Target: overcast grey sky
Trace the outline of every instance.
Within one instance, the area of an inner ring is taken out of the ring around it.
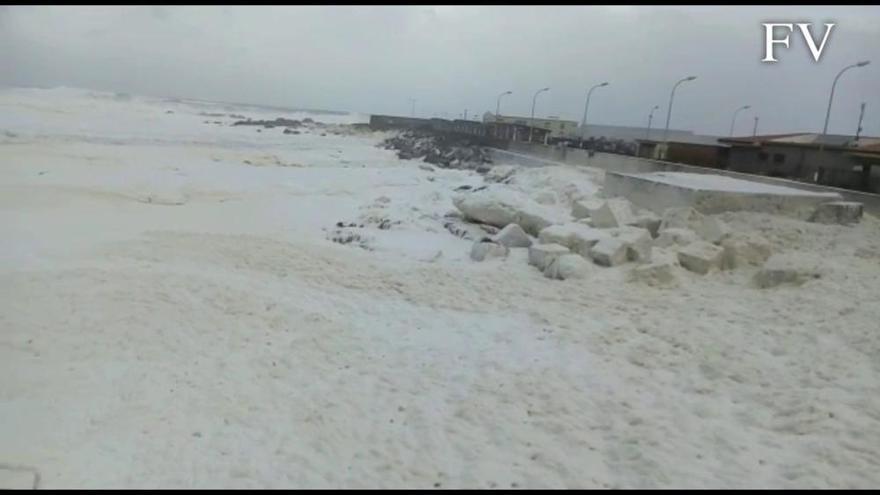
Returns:
[[[644,125],[651,106],[661,105],[653,123],[662,127],[671,85],[691,73],[699,78],[678,88],[670,127],[727,135],[734,109],[750,103],[760,117],[759,132],[821,131],[831,83],[841,67],[869,58],[873,64],[846,72],[838,85],[828,132],[854,134],[861,102],[868,103],[863,134],[880,136],[880,7],[758,6],[659,7],[587,6],[401,6],[139,7],[19,6],[0,8],[0,86],[67,86],[159,96],[170,96],[373,113],[409,114],[411,97],[417,99],[418,116],[494,111],[497,94],[508,89],[514,92],[503,100],[502,113],[529,115],[533,92],[546,85],[552,89],[538,98],[536,114],[581,120],[587,87],[606,80],[611,84],[592,93],[589,122],[616,125]],[[789,50],[777,44],[777,64],[765,64],[763,22],[814,22],[814,34],[821,39],[823,22],[836,22],[820,61],[815,63],[798,31],[792,34]],[[740,112],[736,134],[751,134],[754,112]]]

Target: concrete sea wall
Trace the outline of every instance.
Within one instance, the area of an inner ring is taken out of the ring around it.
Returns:
[[[607,171],[629,174],[660,172],[682,172],[702,174],[712,174],[761,183],[823,193],[838,193],[844,200],[864,203],[865,212],[880,217],[880,195],[777,178],[688,165],[623,155],[596,152],[591,157],[585,149],[566,148],[529,143],[509,142],[502,147],[496,147],[492,152],[494,161],[499,162],[517,163],[527,166],[543,166],[551,164],[563,164],[587,166]]]

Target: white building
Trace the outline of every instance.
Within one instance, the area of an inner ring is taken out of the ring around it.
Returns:
[[[483,116],[483,123],[497,122],[508,124],[512,124],[545,129],[550,131],[549,137],[554,138],[561,138],[570,136],[575,133],[578,127],[578,122],[574,121],[564,120],[552,117],[548,118],[535,118],[512,116],[496,115],[490,112],[486,112]]]

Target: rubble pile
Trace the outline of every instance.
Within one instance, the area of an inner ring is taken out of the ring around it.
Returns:
[[[575,200],[569,218],[552,215],[539,204],[527,198],[518,200],[508,191],[493,190],[491,185],[486,191],[466,190],[452,201],[460,212],[462,231],[470,225],[476,235],[485,231],[466,221],[478,221],[482,227],[501,228],[495,235],[462,237],[476,239],[470,257],[476,261],[507,258],[510,251],[520,249],[528,250],[528,262],[548,278],[559,280],[588,278],[597,267],[634,266],[627,272],[626,280],[654,287],[675,287],[686,273],[703,277],[715,272],[745,269],[757,270],[751,279],[754,286],[761,288],[800,284],[821,277],[820,261],[799,257],[791,253],[772,254],[770,243],[758,233],[735,231],[716,216],[705,215],[691,208],[669,208],[660,216],[638,209],[624,198],[594,198]]]
[[[484,174],[490,170],[489,165],[491,161],[488,150],[476,144],[466,137],[431,133],[416,131],[407,131],[388,138],[378,145],[386,149],[396,150],[399,159],[419,159],[442,168],[471,169]]]

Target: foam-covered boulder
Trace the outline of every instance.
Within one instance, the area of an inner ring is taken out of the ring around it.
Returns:
[[[611,198],[603,203],[598,209],[593,210],[589,210],[591,220],[594,226],[600,228],[610,228],[623,226],[635,219],[630,202],[623,198]]]
[[[518,223],[528,234],[537,235],[540,230],[555,223],[560,223],[564,220],[557,211],[535,202],[523,194],[511,190],[495,188],[488,188],[481,191],[462,194],[453,198],[453,204],[467,218],[498,227],[503,227],[511,223]]]
[[[478,241],[473,244],[470,254],[471,259],[475,261],[482,261],[493,258],[501,258],[507,256],[509,248],[497,243],[484,240],[482,241]]]
[[[723,222],[713,216],[704,216],[695,224],[695,233],[704,240],[711,243],[718,244],[728,235],[733,231]]]
[[[628,274],[627,280],[631,282],[639,282],[654,287],[673,287],[679,284],[675,273],[675,264],[669,260],[658,260],[646,264],[637,266],[631,270]]]
[[[570,253],[569,249],[562,245],[550,243],[552,244],[534,244],[529,247],[529,264],[536,267],[541,271],[545,270],[548,264],[557,257]]]
[[[548,190],[543,190],[545,191],[540,191],[532,195],[532,199],[536,202],[543,205],[554,205],[558,203],[558,197],[556,193]]]
[[[706,274],[714,270],[720,269],[723,252],[722,248],[714,244],[704,241],[696,241],[681,249],[678,253],[678,260],[682,267],[699,274]]]
[[[564,224],[553,225],[541,230],[538,236],[540,242],[545,243],[553,243],[565,246],[574,252],[586,257],[593,246],[598,242],[603,239],[611,237],[609,233],[577,222],[572,222]]]
[[[627,246],[625,242],[617,238],[611,237],[601,240],[590,249],[589,255],[596,264],[607,267],[620,265],[627,261]]]
[[[603,201],[596,199],[583,199],[574,201],[573,200],[571,214],[576,219],[589,218],[591,213],[590,212],[600,209],[603,205]]]
[[[661,222],[661,218],[649,211],[645,211],[637,214],[627,225],[647,229],[651,235],[652,239],[658,237]]]
[[[838,201],[819,204],[810,219],[811,222],[830,224],[837,224],[846,225],[858,223],[862,217],[864,208],[863,203],[857,202]]]
[[[516,167],[511,165],[498,165],[491,167],[484,177],[487,182],[502,182],[510,178],[516,172]]]
[[[576,254],[562,254],[562,255],[552,258],[546,267],[543,273],[545,277],[553,279],[563,280],[570,279],[583,279],[588,277],[592,265],[581,256]]]
[[[722,260],[722,269],[734,269],[746,266],[761,266],[771,255],[771,247],[769,242],[763,237],[756,233],[752,233],[734,232],[723,239],[720,244],[724,252]]]
[[[517,224],[511,223],[500,230],[497,234],[492,237],[493,241],[509,248],[516,247],[531,247],[532,241],[526,232]]]
[[[823,273],[822,260],[816,256],[800,253],[779,253],[771,256],[753,278],[755,283],[759,288],[768,288],[786,284],[798,286],[810,280],[821,278]]]

